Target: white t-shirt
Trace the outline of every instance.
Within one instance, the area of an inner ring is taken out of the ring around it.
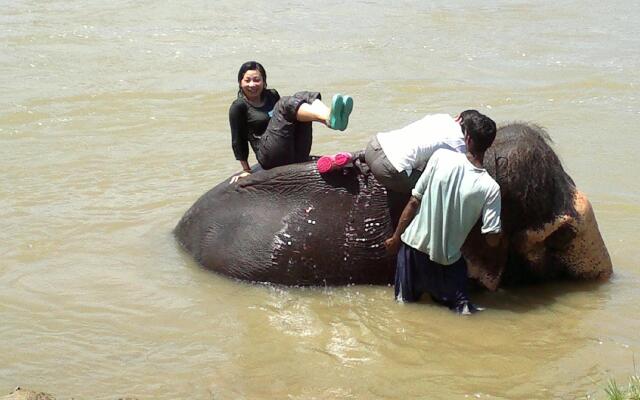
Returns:
[[[401,237],[402,241],[408,245],[429,255],[431,260],[442,265],[451,265],[461,257],[461,248],[469,233],[478,220],[482,215],[482,233],[499,233],[501,229],[501,199],[499,186],[486,170],[475,166],[467,159],[466,155],[441,148],[432,155],[425,169],[411,194],[421,201],[419,210]]]
[[[391,164],[400,172],[405,171],[409,176],[414,168],[423,170],[434,151],[440,148],[445,148],[464,153],[466,149],[463,133],[459,124],[448,114],[431,114],[400,129],[391,131],[378,133],[377,138],[381,147]]]

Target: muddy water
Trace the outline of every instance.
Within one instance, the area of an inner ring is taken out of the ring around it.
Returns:
[[[602,397],[601,389],[610,376],[622,381],[632,373],[640,351],[638,307],[640,236],[639,134],[640,6],[632,1],[594,2],[429,2],[333,1],[303,7],[294,2],[277,1],[240,4],[229,1],[140,2],[4,1],[0,13],[0,221],[0,394],[18,385],[49,391],[61,397],[106,399],[121,395],[160,399],[188,398],[245,399],[461,398],[532,399]],[[230,149],[227,110],[235,95],[237,67],[247,59],[258,59],[267,67],[269,85],[284,94],[300,89],[316,89],[329,96],[339,91],[351,94],[357,102],[347,133],[315,129],[314,153],[361,148],[375,131],[397,128],[428,113],[478,108],[498,121],[529,120],[547,127],[567,170],[591,199],[614,264],[615,276],[605,285],[562,283],[474,295],[489,310],[472,318],[460,318],[429,303],[401,305],[392,301],[392,287],[284,288],[237,283],[201,269],[175,243],[170,232],[185,210],[206,190],[239,168]]]

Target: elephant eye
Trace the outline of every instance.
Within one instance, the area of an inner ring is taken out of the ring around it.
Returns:
[[[569,224],[565,224],[560,226],[557,230],[547,237],[544,241],[545,246],[553,250],[561,250],[565,248],[574,240],[577,235],[576,230]]]

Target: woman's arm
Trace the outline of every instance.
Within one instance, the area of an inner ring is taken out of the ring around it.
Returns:
[[[243,102],[235,101],[231,106],[229,110],[229,122],[231,131],[232,147],[236,160],[240,161],[243,171],[247,172],[251,171],[248,161],[249,149],[246,115],[246,106]]]
[[[249,165],[247,160],[240,160],[241,165],[243,170],[243,172],[251,173],[251,169]]]

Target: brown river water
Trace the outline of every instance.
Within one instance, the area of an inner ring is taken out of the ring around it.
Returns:
[[[551,399],[602,398],[608,378],[622,382],[640,370],[640,189],[638,152],[640,148],[640,4],[636,1],[377,1],[330,1],[305,4],[292,1],[76,1],[0,1],[0,396],[18,385],[54,393],[58,398],[109,399],[125,395],[148,399]],[[410,305],[395,303],[391,286],[289,288],[236,282],[201,268],[177,246],[171,231],[184,212],[204,192],[240,168],[231,151],[227,110],[237,91],[236,73],[242,61],[257,59],[267,67],[269,85],[283,94],[305,89],[352,94],[356,102],[349,129],[343,133],[315,127],[314,154],[363,147],[374,132],[397,128],[432,112],[454,113],[475,107],[498,121],[533,121],[547,128],[567,170],[592,202],[614,265],[615,276],[606,284],[556,283],[474,294],[473,299],[488,310],[470,318],[456,316],[428,301]]]

